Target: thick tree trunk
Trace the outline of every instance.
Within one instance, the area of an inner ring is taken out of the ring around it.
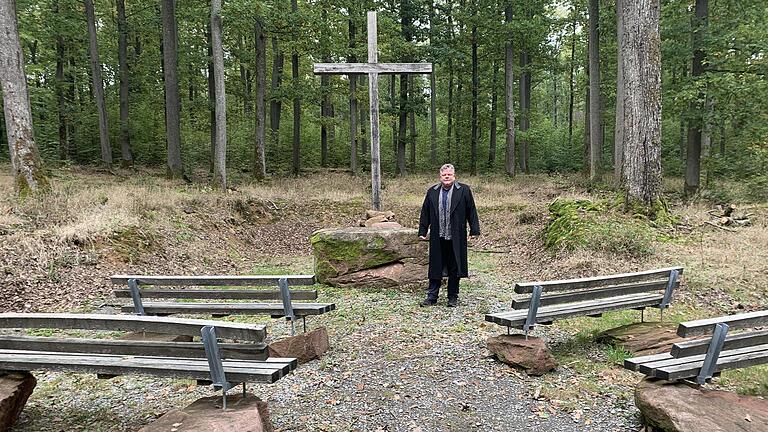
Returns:
[[[300,99],[298,91],[299,83],[299,64],[298,53],[295,47],[291,57],[291,64],[294,95],[293,100],[293,126],[292,149],[292,171],[294,176],[298,176],[300,171],[300,149],[301,127],[301,110]],[[297,0],[291,0],[291,9],[295,16],[298,10]]]
[[[685,186],[685,195],[691,197],[698,192],[700,184],[700,163],[702,147],[702,132],[704,125],[703,121],[705,108],[701,102],[693,102],[690,108],[694,115],[689,122],[688,129]],[[703,47],[704,32],[706,31],[708,16],[708,0],[695,0],[695,16],[692,35],[693,45],[692,76],[695,82],[703,74],[704,68],[705,53]],[[706,99],[706,95],[700,93],[697,100],[702,101]]]
[[[621,1],[623,22],[622,52],[622,72],[624,77],[625,93],[624,121],[625,139],[624,185],[629,208],[635,210],[638,205],[643,206],[652,217],[660,199],[661,187],[661,69],[659,25],[659,0]]]
[[[180,178],[184,177],[181,155],[180,109],[180,101],[178,77],[177,44],[177,28],[175,16],[175,0],[162,0],[161,5],[163,40],[163,55],[165,90],[165,105],[167,145],[167,177],[172,178]]]
[[[127,59],[127,26],[125,12],[125,0],[117,0],[118,26],[118,47],[119,79],[120,83],[119,87],[120,133],[121,159],[121,167],[126,168],[133,166],[133,157],[130,142],[129,115],[129,106],[128,102],[129,94],[129,79]]]
[[[512,41],[510,37],[505,44],[505,142],[505,170],[508,175],[514,176],[516,172],[515,155],[515,126],[514,103],[514,59]],[[512,21],[512,7],[509,1],[505,7],[505,22],[509,25]]]
[[[621,187],[624,146],[624,131],[623,127],[625,90],[624,87],[624,79],[621,66],[622,65],[623,21],[621,11],[621,2],[631,0],[616,0],[617,4],[617,11],[616,15],[617,19],[617,83],[615,113],[614,148],[614,184]]]
[[[0,51],[0,87],[2,91],[5,126],[13,175],[15,191],[18,197],[23,197],[34,191],[47,189],[49,184],[35,143],[30,105],[22,52],[16,18],[16,9],[13,1],[0,1]]]
[[[84,0],[89,36],[90,66],[91,66],[92,84],[98,112],[99,134],[101,148],[102,162],[106,169],[111,170],[112,166],[112,156],[110,143],[106,108],[99,56],[96,30],[95,23],[95,14],[92,0]]]
[[[589,0],[589,59],[590,115],[589,119],[590,139],[589,175],[590,179],[594,181],[600,179],[602,172],[602,163],[601,165],[603,137],[601,120],[602,118],[600,86],[599,47],[599,0]]]
[[[471,33],[471,67],[472,71],[471,92],[472,97],[471,106],[471,131],[470,154],[470,175],[476,175],[477,173],[478,117],[478,67],[477,44],[477,26],[474,19],[476,14],[473,6],[473,23]]]
[[[224,78],[225,74],[222,41],[221,14],[221,0],[212,0],[211,5],[211,28],[213,57],[215,92],[216,134],[216,145],[215,150],[213,186],[225,191],[227,187],[226,162],[227,141],[226,118],[226,98]]]
[[[349,102],[350,132],[350,169],[353,175],[357,175],[359,171],[357,156],[358,152],[357,137],[358,104],[357,101],[357,85],[358,75],[349,75]],[[358,62],[354,53],[356,42],[356,26],[350,10],[350,16],[348,20],[348,28],[349,40],[348,44],[350,52],[349,58],[352,63]]]
[[[492,79],[491,84],[492,88],[491,101],[490,124],[489,151],[488,167],[492,169],[495,164],[497,145],[497,114],[498,96],[497,85],[499,66],[495,60],[492,67]]]
[[[258,180],[262,180],[266,178],[266,160],[265,156],[266,142],[265,126],[266,122],[265,110],[266,70],[266,38],[262,23],[260,18],[256,18],[254,26],[255,58],[255,67],[256,91],[254,105],[255,103],[255,138],[253,172],[254,178]]]
[[[282,108],[282,99],[277,95],[282,84],[282,78],[284,63],[284,56],[279,47],[277,38],[273,36],[272,41],[273,64],[271,77],[270,108],[270,130],[272,142],[277,151],[279,143],[279,133]]]

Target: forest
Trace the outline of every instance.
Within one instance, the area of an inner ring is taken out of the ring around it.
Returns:
[[[546,173],[583,171],[590,180],[620,184],[624,143],[638,126],[625,122],[626,78],[620,63],[633,47],[633,34],[649,45],[633,67],[643,68],[660,60],[660,100],[637,120],[655,123],[653,152],[659,152],[663,176],[685,176],[685,196],[696,196],[719,179],[738,179],[751,185],[758,199],[766,197],[768,84],[765,80],[768,4],[760,0],[670,0],[622,3],[618,0],[442,1],[428,0],[376,1],[229,1],[19,0],[5,2],[3,24],[17,23],[36,145],[45,167],[99,164],[103,167],[165,166],[169,177],[200,178],[226,185],[227,170],[260,178],[329,169],[358,173],[370,169],[367,75],[313,75],[313,63],[365,61],[366,55],[366,10],[378,11],[379,62],[427,62],[433,64],[433,74],[382,75],[380,82],[381,164],[385,175],[434,170],[444,162],[453,162],[461,173]],[[643,30],[629,9],[647,10],[656,24]],[[3,89],[12,87],[12,74],[3,72]],[[10,160],[9,146],[0,146],[0,160]],[[6,139],[7,108],[0,136]]]

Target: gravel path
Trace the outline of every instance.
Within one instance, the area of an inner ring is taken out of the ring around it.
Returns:
[[[308,319],[310,327],[327,326],[333,348],[323,359],[307,363],[273,385],[248,387],[269,402],[273,424],[280,431],[635,431],[641,428],[631,397],[631,389],[600,377],[587,382],[566,363],[545,377],[529,377],[491,358],[484,345],[487,337],[502,333],[504,329],[483,321],[484,311],[502,309],[508,303],[488,275],[479,274],[463,285],[460,308],[446,308],[443,297],[437,307],[418,308],[421,293],[393,291],[352,293],[330,288],[321,289],[322,299],[338,303],[336,312]],[[37,373],[39,383],[14,431],[133,431],[170,409],[180,408],[198,398],[215,393],[208,387],[197,387],[192,382],[129,376],[104,381],[85,374]],[[556,347],[574,338],[560,327],[556,326],[536,332]],[[269,323],[271,337],[284,337],[288,325],[278,320]],[[592,345],[584,348],[589,361],[602,362],[602,347]],[[616,374],[626,373],[607,363],[602,368]],[[596,385],[603,387],[600,391],[585,392]]]

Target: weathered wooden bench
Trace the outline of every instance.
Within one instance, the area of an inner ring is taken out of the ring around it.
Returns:
[[[677,334],[682,337],[709,335],[708,337],[674,344],[669,353],[637,357],[625,360],[624,367],[631,370],[638,371],[648,376],[669,381],[694,379],[698,385],[702,385],[723,370],[741,368],[768,363],[768,330],[749,330],[733,334],[728,334],[731,329],[746,329],[768,325],[768,310],[679,323]]]
[[[295,369],[297,362],[292,358],[271,358],[265,342],[266,330],[264,325],[150,316],[54,313],[0,313],[0,329],[40,329],[147,332],[201,337],[199,342],[144,341],[100,338],[31,336],[23,334],[0,334],[0,370],[13,371],[51,370],[93,373],[109,377],[127,374],[139,374],[195,380],[212,383],[216,389],[221,389],[226,407],[226,392],[238,383],[243,383],[243,392],[247,382],[273,383]],[[238,342],[220,343],[217,338],[238,340]]]
[[[661,312],[670,305],[674,289],[680,285],[679,277],[684,270],[681,266],[647,271],[568,280],[516,283],[513,291],[518,294],[532,294],[528,297],[513,300],[512,310],[486,315],[485,320],[507,327],[521,329],[527,334],[537,324],[551,324],[554,320],[580,316],[600,317],[605,312],[627,309],[634,309],[642,311],[647,307],[658,307]],[[641,311],[641,320],[645,318]]]
[[[291,290],[288,286],[307,286],[315,284],[314,275],[258,275],[236,276],[168,276],[116,275],[111,277],[112,284],[126,285],[128,289],[117,289],[113,292],[119,298],[132,298],[134,304],[121,307],[121,311],[145,315],[198,314],[209,314],[213,316],[260,314],[270,315],[274,318],[284,317],[291,322],[291,335],[295,334],[295,319],[301,318],[306,333],[306,316],[311,315],[318,315],[335,310],[335,303],[310,303],[303,300],[317,300],[317,290]],[[261,287],[277,285],[279,289],[248,288],[232,289],[221,287]],[[166,299],[172,301],[144,301],[143,298]],[[210,302],[202,302],[198,300],[213,300]],[[210,288],[186,288],[191,287],[212,287]],[[271,302],[264,300],[281,300]]]

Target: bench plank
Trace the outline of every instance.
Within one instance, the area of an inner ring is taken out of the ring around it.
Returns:
[[[159,315],[178,314],[194,314],[233,315],[268,314],[277,317],[283,316],[285,311],[281,303],[197,303],[147,302],[142,304],[146,313]],[[335,304],[315,303],[293,303],[293,311],[296,316],[320,315],[335,309]],[[129,305],[120,307],[122,312],[134,312],[134,307]]]
[[[48,328],[148,332],[193,336],[199,336],[202,326],[212,326],[216,328],[217,336],[221,338],[262,342],[266,336],[266,326],[259,324],[249,324],[207,320],[130,315],[84,314],[58,313],[0,313],[0,328]]]
[[[759,331],[753,331],[737,334],[727,336],[722,347],[723,350],[730,350],[755,345],[768,344],[768,330],[763,330]],[[673,345],[670,352],[672,356],[676,358],[694,356],[692,355],[706,354],[711,338],[707,338],[690,341],[680,342]]]
[[[261,290],[253,289],[249,290],[205,289],[165,289],[141,288],[140,293],[142,298],[168,298],[191,299],[221,299],[244,300],[279,300],[282,298],[279,290]],[[316,300],[318,296],[316,290],[290,290],[291,300]],[[113,291],[117,298],[131,298],[131,292],[127,289],[118,289]]]
[[[647,363],[661,361],[670,359],[673,357],[668,353],[661,353],[659,354],[655,354],[644,356],[636,357],[625,359],[623,364],[625,368],[634,371],[638,371],[641,365]]]
[[[97,354],[82,354],[12,350],[0,350],[0,370],[26,371],[39,370],[69,371],[110,375],[141,374],[186,379],[211,379],[207,360],[184,359],[168,357],[132,356]],[[259,362],[238,360],[223,360],[226,377],[232,382],[250,382],[273,383],[296,367],[296,359],[279,359],[271,358],[266,361]]]
[[[727,323],[730,329],[753,327],[757,327],[763,325],[768,325],[768,310],[745,313],[736,315],[712,318],[685,322],[680,323],[677,330],[677,334],[682,337],[698,336],[712,334],[717,323]]]
[[[291,286],[302,285],[315,285],[315,280],[314,275],[224,275],[202,276],[172,276],[150,275],[114,275],[110,279],[113,284],[120,284],[127,285],[128,279],[136,279],[140,285],[160,285],[171,286],[175,285],[216,286],[260,286],[277,285],[279,279],[286,278]]]
[[[604,298],[654,291],[658,291],[665,290],[669,280],[657,280],[648,282],[638,282],[626,284],[616,285],[600,288],[594,288],[563,294],[543,295],[540,300],[540,305],[542,306]],[[531,302],[530,298],[513,300],[512,309],[528,309]],[[678,280],[674,288],[678,288],[680,284]]]
[[[671,267],[667,268],[637,272],[584,278],[548,281],[517,283],[515,284],[514,291],[519,294],[532,293],[534,286],[538,285],[543,287],[547,291],[560,291],[587,288],[594,288],[606,286],[666,278],[668,279],[669,275],[672,270],[678,270],[678,277],[683,273],[683,267]]]
[[[727,352],[719,358],[714,369],[715,373],[730,369],[743,368],[768,363],[768,345],[760,345],[760,346],[744,348]],[[703,359],[699,361],[660,368],[655,369],[653,372],[655,377],[670,381],[697,376],[703,364]],[[687,356],[685,359],[692,358]]]
[[[51,337],[17,336],[0,336],[0,349],[13,350],[40,351],[51,351],[73,353],[111,354],[171,357],[207,358],[201,342],[145,341],[139,340],[67,338]],[[266,360],[270,354],[266,344],[218,343],[221,357],[225,359]]]
[[[643,373],[650,376],[656,376],[655,371],[664,369],[680,367],[687,368],[692,370],[696,364],[700,368],[705,358],[705,354],[679,358],[675,358],[670,355],[669,358],[643,363],[638,368],[639,372]],[[717,362],[724,361],[729,357],[761,351],[767,348],[760,346],[749,346],[747,347],[734,349],[721,352]]]
[[[536,322],[538,323],[578,316],[601,313],[625,309],[658,305],[663,298],[663,294],[651,293],[642,293],[618,297],[589,301],[542,307],[538,311]],[[517,310],[486,315],[486,321],[505,326],[522,328],[527,316],[527,310]]]

